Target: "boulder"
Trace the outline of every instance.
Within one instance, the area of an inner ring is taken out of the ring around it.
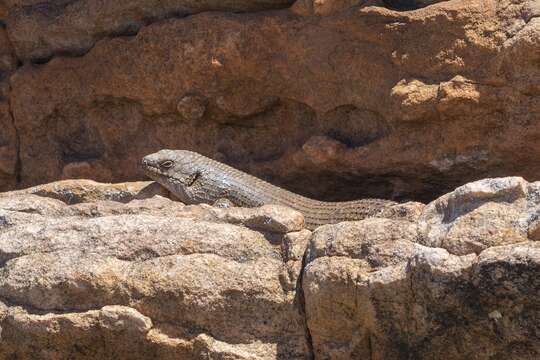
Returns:
[[[118,359],[177,358],[196,359],[206,356],[240,359],[305,358],[309,353],[303,316],[297,293],[298,272],[288,271],[301,259],[293,259],[287,264],[282,260],[281,238],[290,231],[302,230],[303,217],[288,226],[293,210],[268,207],[259,209],[212,209],[207,206],[187,206],[158,195],[125,203],[126,197],[117,195],[139,188],[139,184],[103,184],[71,181],[41,187],[41,191],[13,192],[0,196],[0,326],[2,330],[0,357],[75,359],[113,358]],[[77,203],[56,197],[59,188],[78,194]],[[268,232],[251,230],[248,226],[263,227],[257,220],[262,216],[269,221]]]
[[[540,182],[529,183],[519,177],[487,179],[465,185],[429,204],[401,204],[401,210],[389,212],[396,217],[371,217],[363,220],[321,226],[312,232],[302,228],[303,215],[284,207],[269,205],[258,208],[214,208],[207,205],[187,205],[147,191],[147,183],[102,184],[89,181],[65,181],[0,195],[0,358],[65,359],[207,359],[339,359],[362,358],[385,359],[495,359],[536,359],[540,356],[539,325],[540,311],[540,249],[538,219],[540,204]],[[442,241],[435,237],[451,233],[457,227],[461,237],[447,235]]]
[[[323,226],[315,230],[309,242],[302,283],[305,300],[305,310],[314,353],[325,359],[369,358],[374,359],[491,359],[495,358],[534,359],[540,356],[538,320],[540,316],[539,290],[540,260],[540,244],[537,237],[528,237],[527,233],[537,234],[537,226],[539,199],[538,184],[515,178],[488,179],[465,185],[427,205],[420,219],[415,221],[370,218],[362,221]]]

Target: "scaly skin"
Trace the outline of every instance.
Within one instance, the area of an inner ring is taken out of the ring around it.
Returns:
[[[193,204],[202,203],[223,205],[228,204],[241,207],[255,207],[267,204],[276,204],[290,207],[302,213],[308,229],[314,229],[318,226],[346,221],[359,220],[378,214],[385,208],[396,203],[391,201],[374,199],[367,199],[343,202],[327,202],[310,199],[273,185],[229,166],[193,152],[184,150],[162,150],[143,158],[142,162],[145,173],[170,191],[183,202],[187,204]]]

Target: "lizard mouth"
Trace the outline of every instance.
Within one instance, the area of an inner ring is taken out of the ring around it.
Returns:
[[[151,164],[147,162],[143,161],[142,166],[143,170],[147,176],[159,182],[160,178],[162,180],[165,178],[171,181],[172,182],[177,182],[177,179],[175,177],[164,172],[158,167]]]
[[[143,161],[142,164],[142,168],[145,173],[149,176],[152,177],[152,175],[155,175],[168,176],[162,172],[157,166],[153,166],[153,165],[145,161]]]

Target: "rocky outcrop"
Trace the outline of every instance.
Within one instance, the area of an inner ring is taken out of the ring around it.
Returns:
[[[427,205],[417,222],[371,219],[322,227],[315,231],[310,241],[307,265],[304,270],[303,283],[308,323],[315,353],[326,359],[372,358],[379,359],[491,359],[495,358],[534,359],[540,355],[537,319],[540,315],[540,304],[537,295],[540,290],[540,244],[536,235],[539,209],[538,183],[527,184],[521,177],[485,180],[465,185]]]
[[[290,271],[281,256],[279,241],[285,233],[299,229],[303,217],[289,209],[234,209],[230,211],[203,206],[189,207],[162,197],[132,201],[124,205],[109,199],[68,205],[42,189],[29,193],[16,193],[1,198],[0,271],[0,325],[2,329],[0,357],[7,358],[147,359],[151,357],[167,359],[200,359],[208,354],[225,358],[303,358],[309,353],[303,319],[295,291],[298,271]],[[109,188],[80,184],[74,192],[81,192],[80,188],[102,189],[104,198],[132,185],[120,185]],[[79,199],[91,199],[96,194],[89,194]],[[60,187],[70,189],[64,182]]]
[[[54,0],[44,1],[8,0],[7,5],[7,22],[17,55],[22,60],[42,61],[56,54],[80,55],[86,53],[98,40],[112,36],[123,36],[136,34],[141,28],[150,23],[167,18],[179,18],[206,11],[249,12],[288,7],[292,0],[235,0],[217,1],[213,0],[201,1],[184,0],[164,1],[152,0],[120,1],[78,0]]]
[[[531,180],[540,178],[539,145],[540,79],[539,58],[540,10],[535,0],[413,1],[299,1],[290,8],[268,11],[257,10],[290,6],[290,1],[232,2],[160,2],[160,6],[147,1],[115,2],[100,6],[94,1],[8,2],[7,34],[23,65],[11,77],[10,108],[20,141],[19,187],[68,178],[91,178],[98,181],[142,180],[137,164],[142,156],[166,147],[194,150],[301,193],[325,200],[347,200],[366,196],[402,199],[430,200],[461,184],[484,177],[519,175]],[[191,16],[153,21],[184,5]],[[237,13],[219,11],[198,13],[209,9],[242,11]],[[4,190],[13,188],[12,183],[1,183]]]
[[[520,178],[486,179],[465,185],[427,205],[412,203],[402,205],[407,217],[397,211],[381,217],[320,227],[313,232],[302,229],[302,215],[290,209],[273,206],[251,209],[221,209],[203,205],[186,206],[159,195],[153,184],[143,183],[109,185],[86,181],[67,181],[0,195],[0,358],[65,359],[179,359],[221,358],[228,359],[338,359],[361,358],[388,359],[479,358],[537,359],[540,354],[538,320],[540,316],[540,254],[538,222],[540,183],[528,183]]]

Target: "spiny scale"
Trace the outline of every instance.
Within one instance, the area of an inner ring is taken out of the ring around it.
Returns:
[[[326,202],[311,199],[281,188],[229,166],[196,153],[187,151],[182,151],[189,159],[184,163],[193,171],[197,171],[203,174],[202,179],[195,184],[198,201],[210,203],[220,198],[226,198],[236,205],[242,207],[253,207],[268,204],[276,204],[286,206],[301,212],[304,216],[307,229],[313,229],[321,225],[336,223],[343,221],[361,220],[379,213],[385,208],[397,203],[392,201],[377,199],[366,199],[343,202]]]

